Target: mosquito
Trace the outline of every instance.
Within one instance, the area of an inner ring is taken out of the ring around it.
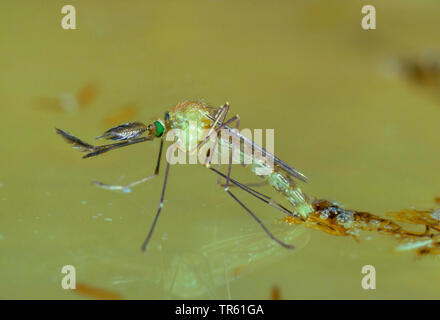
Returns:
[[[294,217],[298,219],[305,220],[314,209],[309,199],[296,184],[296,180],[307,182],[307,177],[243,135],[239,133],[240,118],[237,114],[226,120],[230,105],[226,103],[218,109],[199,101],[186,101],[178,104],[166,112],[163,119],[159,119],[148,125],[141,122],[132,122],[119,125],[108,130],[96,139],[104,139],[118,141],[114,143],[96,146],[88,143],[56,127],[56,132],[75,148],[87,153],[83,158],[94,157],[115,149],[160,138],[160,143],[156,165],[152,175],[126,185],[110,185],[97,181],[93,181],[97,186],[112,190],[129,191],[132,187],[157,177],[159,172],[166,134],[173,129],[177,129],[184,134],[190,134],[188,123],[197,123],[197,130],[208,132],[196,137],[197,149],[213,139],[216,145],[226,146],[230,149],[229,156],[228,168],[226,173],[220,171],[220,165],[215,168],[211,165],[214,153],[209,148],[203,165],[217,175],[219,181],[224,178],[224,191],[248,213],[259,225],[270,238],[285,248],[294,249],[295,247],[282,241],[274,235],[252,211],[231,191],[230,187],[235,186],[259,200],[283,213]],[[230,177],[234,154],[241,158],[250,157],[251,161],[247,166],[255,174],[262,178],[280,194],[292,205],[294,209],[289,209],[274,200],[270,197],[254,189],[248,184],[242,183]],[[155,217],[141,248],[144,253],[152,236],[163,206],[170,167],[169,161],[167,161],[159,204]],[[223,129],[229,133],[232,139],[225,139],[220,134]],[[257,175],[258,169],[265,169],[270,173],[263,175]],[[176,148],[182,143],[180,137],[176,137]],[[258,151],[261,157],[256,157],[254,151]]]

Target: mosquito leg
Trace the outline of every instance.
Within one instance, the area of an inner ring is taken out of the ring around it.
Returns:
[[[236,120],[237,120],[238,116],[237,114],[236,116],[234,116],[227,121],[223,123],[216,129],[214,131],[211,135],[215,132],[217,136],[219,132],[219,131],[226,126]],[[202,139],[195,148],[191,149],[191,151],[190,152],[194,150],[194,149],[198,149],[202,144],[206,142],[209,137],[209,134]],[[204,166],[209,166],[209,163],[208,163]]]
[[[164,139],[161,139],[158,156],[157,163],[153,174],[149,176],[126,185],[112,185],[106,184],[96,180],[95,180],[91,182],[102,188],[104,188],[110,190],[117,190],[125,192],[131,192],[131,188],[137,185],[150,180],[157,176],[159,173],[161,158],[162,153],[163,149]]]
[[[210,138],[214,131],[216,133],[215,138],[214,147],[218,146],[217,145],[218,139],[218,132],[224,127],[235,120],[236,120],[236,117],[233,117],[230,119],[225,123],[224,121],[226,117],[230,107],[229,103],[225,103],[225,105],[219,110],[214,118],[210,118],[214,121],[214,123],[209,132],[204,138],[197,146],[196,148],[198,148]],[[206,167],[209,167],[211,163],[213,154],[214,154],[214,150],[212,153],[211,151],[209,156],[205,161],[203,165]],[[221,185],[221,180],[219,176],[217,178],[217,185]],[[220,164],[218,161],[217,166],[218,171],[220,168]],[[216,124],[220,124],[219,128],[215,129]]]
[[[222,125],[225,118],[229,110],[229,104],[227,103],[219,110],[214,119],[214,124],[211,128],[210,132],[208,133],[207,137],[210,137],[214,128],[217,122],[221,125]],[[212,151],[210,150],[209,156],[206,159],[203,165],[206,167],[209,167],[211,163],[213,155],[215,152],[215,148],[217,148],[218,144],[218,136],[216,133],[214,140],[215,138]],[[221,181],[220,176],[217,176],[217,185],[221,185]],[[220,167],[220,162],[217,162],[217,168],[219,171]],[[199,145],[203,143],[204,141],[203,139]]]
[[[190,152],[191,152],[196,149],[196,150],[210,138],[214,131],[217,134],[220,129],[215,129],[216,125],[219,124],[223,125],[223,120],[224,120],[229,109],[229,103],[227,103],[222,107],[220,108],[214,118],[210,117],[208,117],[214,121],[214,122],[207,135],[198,143],[196,147],[190,150]],[[206,166],[206,160],[205,162],[204,166],[205,164]],[[208,160],[208,164],[209,166],[209,162]]]
[[[167,166],[166,166],[163,185],[160,199],[158,209],[148,234],[141,247],[142,251],[145,252],[148,244],[151,238],[157,222],[163,206],[164,199],[167,182],[170,165],[167,161]]]
[[[268,182],[266,181],[261,181],[263,182],[246,183],[242,184],[248,187],[258,187],[263,186],[268,184]],[[235,185],[233,184],[231,185],[228,186],[230,187],[234,187]],[[225,184],[219,184],[223,187],[225,187]]]
[[[217,140],[218,134],[222,128],[223,128],[234,121],[236,121],[236,129],[238,132],[239,123],[239,119],[240,119],[238,115],[236,115],[232,117],[227,121],[226,122],[222,122],[220,126],[216,129],[214,130],[216,134],[216,143],[217,145]],[[232,149],[231,151],[229,164],[228,171],[228,178],[230,175],[231,168],[232,162],[233,150],[235,147],[235,140],[233,139]],[[211,152],[209,159],[209,161],[205,162],[204,165],[205,167],[210,168],[210,160],[211,162],[213,152]],[[198,144],[197,148],[203,143],[205,142],[210,135],[208,135]],[[227,178],[226,182],[225,189],[227,189],[229,183]],[[217,183],[220,184],[220,180],[218,178]],[[219,165],[217,167],[219,170]],[[218,120],[217,118],[216,121]]]
[[[223,128],[234,121],[238,118],[239,118],[237,114],[236,116],[234,116],[227,121],[222,123],[217,129],[213,129],[215,130],[210,134],[205,136],[198,144],[195,148],[198,149],[202,144],[206,142],[209,137],[215,132],[216,134],[217,135],[222,128]]]
[[[300,218],[299,216],[274,200],[268,196],[253,189],[252,188],[237,181],[232,178],[230,178],[230,182],[233,184],[229,186],[236,186],[247,192],[261,201],[273,207],[279,211],[288,215],[298,218]],[[219,171],[213,168],[208,168],[211,170],[216,173],[220,176],[226,179],[226,175]]]
[[[236,121],[236,128],[238,131],[239,121],[239,116],[235,115],[227,121],[226,122],[220,121],[221,125],[216,129],[214,130],[216,134],[216,141],[215,145],[217,145],[217,138],[218,134],[222,128],[223,128],[234,121]],[[212,133],[204,137],[204,138],[197,146],[197,148],[207,140]],[[210,162],[212,158],[212,154],[211,156],[210,154],[209,161],[205,162],[204,165],[206,167],[210,167]],[[217,181],[218,186],[221,182],[219,178],[218,177]],[[220,164],[218,162],[217,169],[221,168],[220,167]],[[227,103],[227,110],[229,109],[229,105]],[[215,122],[219,119],[215,118]],[[232,158],[232,150],[231,153],[231,157],[229,158]],[[232,164],[232,161],[229,162]],[[231,149],[234,149],[234,145],[233,148]]]
[[[221,182],[221,178],[218,174],[217,179],[217,186],[222,186]],[[220,162],[218,160],[217,166],[217,170],[219,171],[221,166]]]
[[[228,189],[224,190],[236,201],[240,204],[240,206],[244,208],[251,216],[260,226],[266,233],[270,238],[282,246],[289,249],[293,249],[296,248],[292,245],[287,244],[282,241],[272,234],[258,217],[244,204]],[[230,179],[228,178],[227,182]]]
[[[233,154],[235,147],[236,149],[235,143],[236,145],[236,139],[232,138],[232,144],[231,151],[229,159],[228,170],[227,176],[224,189],[227,191],[228,191],[229,184],[232,166]],[[235,130],[238,132],[239,125],[240,119],[238,115],[236,115],[235,118]]]
[[[226,117],[229,110],[229,103],[228,103],[224,105],[226,106],[227,104],[227,109],[222,117],[222,119],[220,119],[220,124],[224,124],[223,123]],[[217,170],[220,170],[221,165],[219,159],[217,159]],[[221,184],[221,179],[219,175],[217,177],[217,185],[220,186]],[[215,138],[215,142],[214,146],[217,147],[218,139],[218,135],[216,135]],[[209,163],[211,162],[212,154],[208,162]]]
[[[214,118],[214,122],[207,135],[209,138],[217,125],[218,124],[222,124],[229,110],[229,104],[227,101],[224,106],[220,108],[219,109],[215,117]],[[199,145],[205,141],[203,139],[202,141]]]
[[[131,192],[131,188],[137,185],[150,180],[156,176],[156,174],[153,174],[149,176],[139,180],[133,182],[126,185],[112,185],[106,184],[97,180],[92,180],[92,183],[101,188],[114,191],[121,191],[126,193],[130,193]]]
[[[203,166],[210,166],[212,159],[214,152],[215,154],[215,149],[217,146],[218,141],[218,137],[216,134],[214,137],[214,143],[212,149],[208,149],[209,155],[205,160],[203,164]]]
[[[233,184],[239,187],[253,196],[280,211],[289,215],[297,217],[294,213],[289,210],[267,196],[250,188],[245,186],[237,181],[229,177],[229,181]],[[229,189],[225,189],[226,192],[243,207],[262,228],[271,239],[278,243],[282,246],[289,249],[294,249],[295,247],[291,245],[285,243],[272,234],[258,217],[232,193]],[[224,178],[228,178],[224,174],[220,172],[213,168],[209,168],[211,170]]]
[[[235,145],[236,143],[235,139],[233,139],[232,147],[230,156],[230,160],[228,166],[228,173],[226,179],[226,183],[223,185],[222,185],[226,190],[229,186],[229,181],[232,165],[233,153],[236,147]],[[238,132],[240,119],[238,115],[237,114],[234,118],[235,122],[235,130]],[[249,186],[259,186],[264,185],[268,182],[265,181],[260,183],[249,184]],[[220,176],[218,176],[218,183],[216,184],[220,184]],[[217,168],[219,171],[219,166]],[[232,121],[227,121],[230,122]]]

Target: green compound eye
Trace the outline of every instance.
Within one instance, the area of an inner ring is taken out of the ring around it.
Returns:
[[[154,123],[156,127],[156,129],[154,133],[156,137],[161,137],[164,131],[164,128],[161,122],[159,121],[155,121]]]

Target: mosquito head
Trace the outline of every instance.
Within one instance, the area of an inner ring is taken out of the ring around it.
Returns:
[[[154,121],[152,124],[148,125],[147,131],[148,129],[149,136],[161,137],[164,134],[165,130],[165,124],[160,120],[156,120],[158,121]]]

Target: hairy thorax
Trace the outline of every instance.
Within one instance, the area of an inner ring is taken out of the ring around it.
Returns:
[[[201,102],[187,101],[178,104],[169,111],[169,120],[171,129],[174,129],[174,135],[179,145],[182,149],[189,150],[194,149],[206,136],[208,134],[214,123],[208,116],[214,117],[217,110]]]

